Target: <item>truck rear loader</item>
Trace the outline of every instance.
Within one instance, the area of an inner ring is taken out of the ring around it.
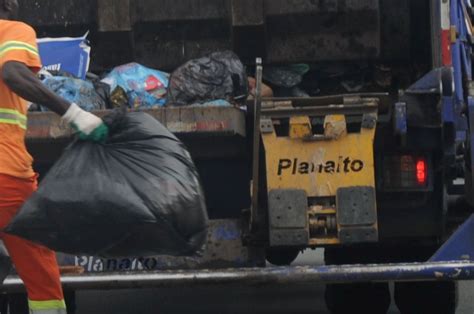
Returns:
[[[245,0],[137,0],[25,1],[21,3],[22,19],[35,27],[39,37],[83,35],[88,30],[92,48],[91,72],[101,73],[121,64],[133,61],[168,72],[186,61],[216,50],[231,49],[237,53],[257,79],[257,93],[244,110],[234,107],[165,107],[148,111],[184,141],[198,166],[206,195],[211,225],[208,250],[202,258],[185,259],[164,257],[105,260],[95,257],[58,255],[63,265],[83,266],[87,274],[62,278],[67,289],[96,289],[216,283],[283,282],[319,281],[327,283],[326,301],[331,313],[386,313],[390,302],[387,281],[395,281],[395,300],[402,313],[454,313],[456,306],[456,280],[472,279],[474,273],[473,222],[471,215],[474,154],[474,105],[472,77],[472,8],[470,0],[329,0],[325,1]],[[27,144],[36,161],[35,168],[45,175],[71,138],[72,132],[52,113],[29,114]],[[290,97],[262,98],[260,92],[265,70],[271,66],[306,63],[312,68],[301,85],[311,97]],[[289,266],[301,250],[309,248],[325,248],[326,267],[297,268]],[[2,287],[5,292],[21,290],[21,281],[11,276]],[[264,268],[265,260],[282,268]]]

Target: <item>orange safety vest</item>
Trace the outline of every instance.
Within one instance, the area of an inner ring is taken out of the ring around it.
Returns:
[[[31,178],[34,174],[32,167],[33,159],[27,151],[25,143],[25,138],[27,126],[27,106],[25,101],[10,90],[3,80],[0,80],[0,174],[10,175],[19,178]],[[8,61],[15,61],[23,63],[34,71],[38,71],[41,67],[41,63],[36,42],[36,34],[34,30],[26,24],[14,21],[0,20],[0,70]]]

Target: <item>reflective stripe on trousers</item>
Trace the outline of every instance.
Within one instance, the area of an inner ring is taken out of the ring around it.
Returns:
[[[52,309],[48,310],[30,310],[30,314],[67,314],[67,310],[65,309]]]
[[[28,300],[29,310],[30,308],[30,314],[67,314],[65,302],[64,300],[58,300],[40,301],[36,301]]]
[[[23,129],[27,129],[27,117],[16,110],[12,109],[4,109],[0,108],[0,123],[17,125]]]

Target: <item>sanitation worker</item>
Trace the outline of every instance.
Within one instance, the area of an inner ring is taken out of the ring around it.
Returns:
[[[42,67],[36,41],[36,34],[32,27],[14,20],[19,7],[18,0],[0,0],[0,228],[4,228],[16,213],[23,203],[37,188],[37,177],[32,167],[32,158],[27,151],[25,144],[25,134],[27,126],[27,101],[43,105],[59,115],[76,130],[81,138],[85,140],[102,141],[107,137],[108,129],[101,119],[85,111],[50,92],[34,74]],[[66,309],[57,261],[53,251],[20,238],[6,234],[0,234],[18,273],[25,284],[28,296],[28,304],[31,314],[66,314]]]

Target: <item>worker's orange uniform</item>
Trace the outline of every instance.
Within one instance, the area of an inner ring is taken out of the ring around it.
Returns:
[[[32,158],[26,150],[25,139],[27,123],[27,106],[26,102],[9,89],[7,85],[0,78],[0,228],[4,228],[9,222],[29,196],[37,189],[37,179],[32,167]],[[48,249],[17,237],[2,233],[1,236],[19,275],[25,284],[28,294],[30,311],[34,314],[66,313],[66,309],[60,279],[60,275],[55,253]],[[0,68],[9,61],[16,61],[24,64],[35,72],[40,69],[41,63],[37,47],[35,31],[29,26],[23,23],[4,20],[0,20]]]

